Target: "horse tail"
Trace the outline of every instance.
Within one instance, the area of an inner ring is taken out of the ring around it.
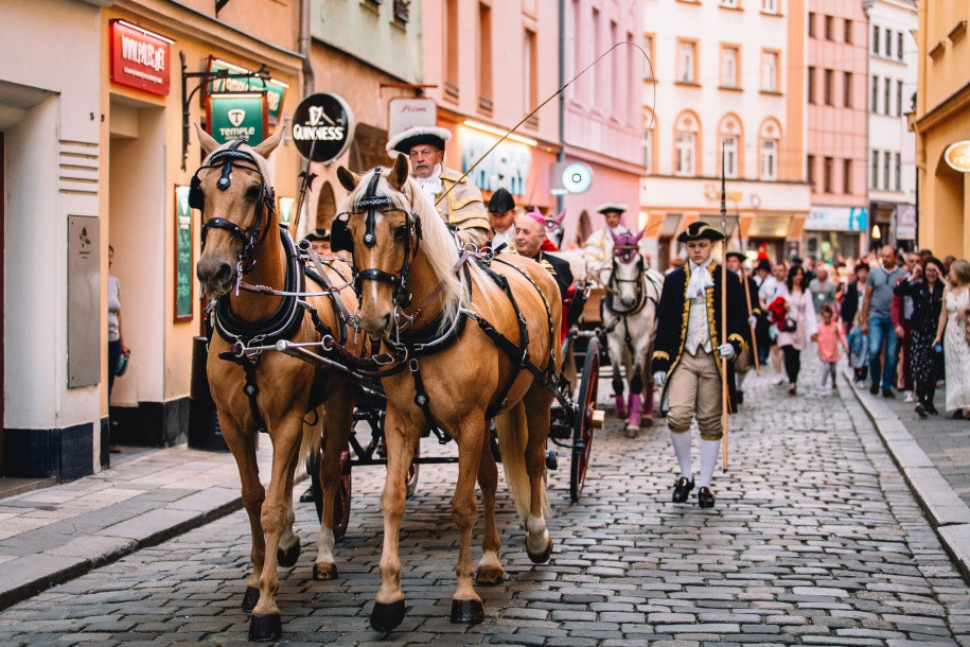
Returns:
[[[524,403],[520,401],[509,410],[499,415],[496,420],[497,434],[502,463],[508,485],[518,513],[522,521],[527,521],[530,514],[531,502],[531,484],[526,465],[526,455],[529,432]],[[544,481],[541,488],[543,516],[548,519],[551,514]]]
[[[311,453],[315,453],[318,449],[322,440],[324,424],[324,417],[323,406],[321,405],[315,410],[309,412],[303,421],[301,443],[299,457],[299,462],[302,464]],[[307,418],[312,415],[314,420],[307,421]]]

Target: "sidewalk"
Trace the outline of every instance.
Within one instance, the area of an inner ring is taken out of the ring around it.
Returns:
[[[235,461],[230,454],[198,451],[182,446],[146,452],[103,472],[68,483],[0,500],[0,610],[55,584],[69,580],[141,548],[154,545],[241,508],[239,477]],[[268,477],[272,448],[268,439],[262,438],[258,452],[260,471],[264,484]],[[298,469],[297,479],[305,472]]]
[[[858,388],[853,382],[851,371],[845,371],[845,377],[858,400],[874,423],[883,441],[951,558],[966,580],[970,583],[970,441],[970,422],[963,420],[953,420],[945,414],[920,420],[914,412],[915,403],[904,403],[900,394],[895,400],[869,395],[867,385]],[[937,408],[943,411],[943,389],[938,389],[936,401]]]

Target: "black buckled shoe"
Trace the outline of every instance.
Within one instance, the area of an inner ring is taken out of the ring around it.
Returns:
[[[676,480],[672,499],[673,503],[684,503],[687,501],[689,493],[694,487],[694,479],[689,480],[685,477],[681,476]]]
[[[701,508],[712,508],[715,504],[715,497],[709,488],[705,487],[701,487],[698,491],[698,503]]]

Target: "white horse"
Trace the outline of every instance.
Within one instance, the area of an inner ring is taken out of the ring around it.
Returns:
[[[602,268],[599,279],[607,290],[602,307],[603,325],[607,340],[608,352],[613,371],[613,385],[617,416],[621,419],[627,417],[626,434],[632,438],[637,436],[642,422],[652,427],[653,386],[649,368],[656,328],[656,312],[664,277],[654,270],[648,268],[637,244],[645,231],[636,235],[628,234],[615,235],[610,229],[614,242],[611,264]],[[624,374],[629,384],[629,400],[624,399]],[[641,412],[641,400],[646,390],[645,410]]]

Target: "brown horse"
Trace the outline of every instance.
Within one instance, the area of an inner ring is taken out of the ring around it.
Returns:
[[[288,234],[279,227],[266,158],[280,142],[283,129],[253,148],[238,142],[221,146],[199,127],[198,136],[207,157],[193,181],[192,205],[204,211],[203,251],[197,264],[197,274],[207,294],[218,299],[213,316],[216,331],[210,342],[207,373],[225,441],[237,462],[242,484],[242,499],[252,527],[252,569],[242,607],[251,612],[250,639],[275,640],[281,636],[281,617],[275,598],[279,586],[277,566],[293,566],[300,554],[300,543],[293,531],[293,479],[299,459],[318,441],[322,426],[325,445],[324,460],[320,467],[324,503],[314,573],[315,579],[333,579],[337,572],[332,553],[334,538],[331,528],[335,495],[341,475],[340,454],[348,442],[357,390],[355,385],[278,351],[247,352],[244,347],[271,344],[279,338],[297,342],[318,342],[322,336],[307,310],[291,297],[232,290],[243,273],[248,284],[267,286],[277,291],[300,290],[293,245]],[[259,427],[265,428],[273,447],[272,471],[267,492],[260,482],[256,457],[256,440]],[[303,299],[332,331],[340,325],[334,301],[323,295]],[[344,284],[351,268],[338,263],[324,267],[332,284]],[[349,289],[339,293],[349,313],[354,311],[358,302]],[[313,426],[303,424],[308,411],[316,408],[321,424]],[[308,291],[322,292],[323,287],[308,283]],[[351,337],[348,343],[352,351],[359,352]]]
[[[473,587],[474,566],[471,553],[471,537],[476,518],[475,477],[482,487],[485,516],[484,554],[477,572],[478,583],[497,583],[504,577],[499,560],[500,542],[495,521],[496,464],[490,448],[487,419],[498,414],[498,439],[507,479],[518,510],[527,527],[526,550],[535,563],[547,562],[553,548],[545,520],[548,510],[544,480],[546,438],[550,424],[551,391],[542,385],[543,375],[559,372],[561,361],[558,338],[562,313],[559,291],[551,275],[535,262],[515,256],[500,257],[487,268],[463,256],[453,235],[409,173],[408,159],[401,154],[388,172],[377,169],[361,177],[341,167],[337,177],[350,193],[334,223],[333,246],[352,248],[360,307],[355,323],[372,338],[382,340],[382,351],[397,354],[404,370],[381,379],[388,400],[385,425],[389,465],[383,493],[384,541],[380,566],[382,582],[371,617],[372,627],[387,632],[401,623],[406,611],[400,582],[399,533],[405,506],[405,477],[421,435],[433,425],[458,442],[458,482],[452,501],[453,519],[459,530],[458,585],[452,603],[451,621],[472,624],[483,620],[482,602]],[[523,371],[522,348],[502,350],[491,333],[498,333],[514,348],[522,343],[525,328],[530,369]]]

